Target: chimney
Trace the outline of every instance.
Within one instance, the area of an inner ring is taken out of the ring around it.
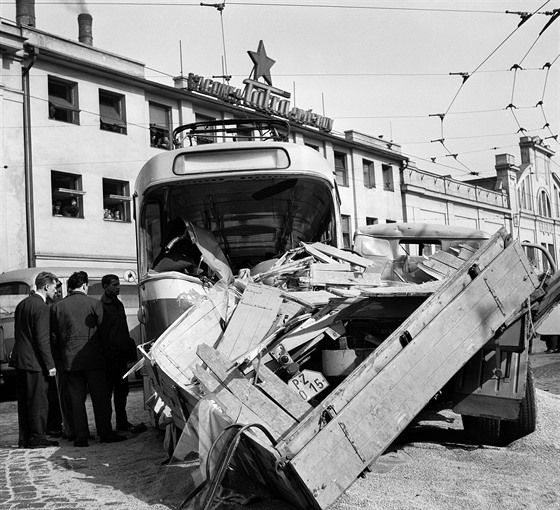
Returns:
[[[28,26],[35,27],[36,23],[35,12],[35,7],[34,0],[16,0],[16,21],[17,25],[22,26]]]
[[[93,46],[92,23],[92,16],[87,13],[82,13],[78,15],[79,35],[78,39],[80,43],[82,43],[86,45]]]

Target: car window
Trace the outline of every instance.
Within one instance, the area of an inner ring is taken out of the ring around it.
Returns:
[[[0,314],[13,314],[18,303],[28,296],[31,289],[29,285],[23,282],[8,282],[0,285]]]

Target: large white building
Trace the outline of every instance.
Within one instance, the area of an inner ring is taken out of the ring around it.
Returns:
[[[517,165],[513,156],[507,154],[496,156],[496,178],[466,183],[419,170],[395,142],[352,131],[334,133],[331,119],[290,106],[289,93],[273,88],[270,77],[262,84],[257,73],[236,87],[192,74],[175,78],[168,86],[146,79],[144,64],[92,46],[91,16],[79,15],[76,25],[78,41],[64,39],[36,28],[33,4],[27,1],[19,3],[16,21],[0,21],[0,56],[3,70],[0,85],[1,152],[0,187],[0,272],[30,266],[64,265],[78,268],[87,266],[127,269],[136,266],[132,189],[138,172],[145,161],[162,150],[169,150],[172,130],[180,125],[201,120],[275,116],[289,119],[291,126],[291,141],[315,147],[332,165],[340,190],[345,238],[349,246],[353,230],[366,224],[400,221],[433,222],[471,226],[492,232],[504,226],[518,238],[546,246],[557,261],[560,244],[559,180],[549,167],[553,152],[537,138],[521,138],[521,163]],[[258,59],[262,47],[252,54]]]

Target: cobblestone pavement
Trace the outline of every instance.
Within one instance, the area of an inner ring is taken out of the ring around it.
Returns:
[[[117,510],[141,510],[145,509],[162,510],[177,507],[193,486],[193,477],[197,476],[198,466],[196,462],[177,465],[162,465],[167,456],[163,447],[163,432],[152,427],[138,435],[128,434],[128,441],[114,444],[100,444],[97,440],[91,441],[90,448],[76,448],[68,441],[60,440],[60,447],[31,450],[17,448],[17,404],[13,400],[0,403],[0,510],[38,509],[53,510],[91,510],[107,507]],[[560,354],[544,354],[544,342],[536,341],[531,360],[537,388],[560,395]],[[239,485],[245,491],[261,496],[260,502],[251,505],[251,510],[288,510],[292,507],[281,501],[275,499],[263,489],[247,480],[240,480]],[[135,423],[143,421],[149,424],[149,416],[143,405],[142,388],[134,388],[129,398],[130,420]],[[94,424],[88,399],[90,424]]]
[[[198,461],[166,465],[167,455],[163,447],[164,433],[150,425],[147,431],[138,435],[127,434],[129,440],[113,444],[101,444],[97,439],[90,442],[89,448],[76,448],[68,440],[59,440],[59,446],[42,449],[18,449],[17,405],[15,401],[0,402],[0,510],[40,509],[51,510],[94,510],[107,507],[116,510],[163,510],[177,507],[194,486],[194,479],[199,480]],[[260,496],[260,502],[251,506],[251,510],[288,510],[292,507],[281,501],[275,499],[263,488],[245,479],[239,481],[233,478],[232,482],[252,494]],[[133,388],[128,401],[129,420],[134,423],[144,422],[150,424],[149,413],[144,409],[142,388]],[[89,397],[87,405],[90,427],[94,422]]]

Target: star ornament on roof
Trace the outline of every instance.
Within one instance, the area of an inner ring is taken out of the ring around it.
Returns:
[[[272,59],[267,56],[263,41],[261,40],[259,43],[257,52],[251,51],[247,51],[250,57],[254,64],[253,75],[253,79],[258,80],[262,76],[268,85],[272,86],[272,81],[270,71],[271,67],[275,64],[275,60]]]

